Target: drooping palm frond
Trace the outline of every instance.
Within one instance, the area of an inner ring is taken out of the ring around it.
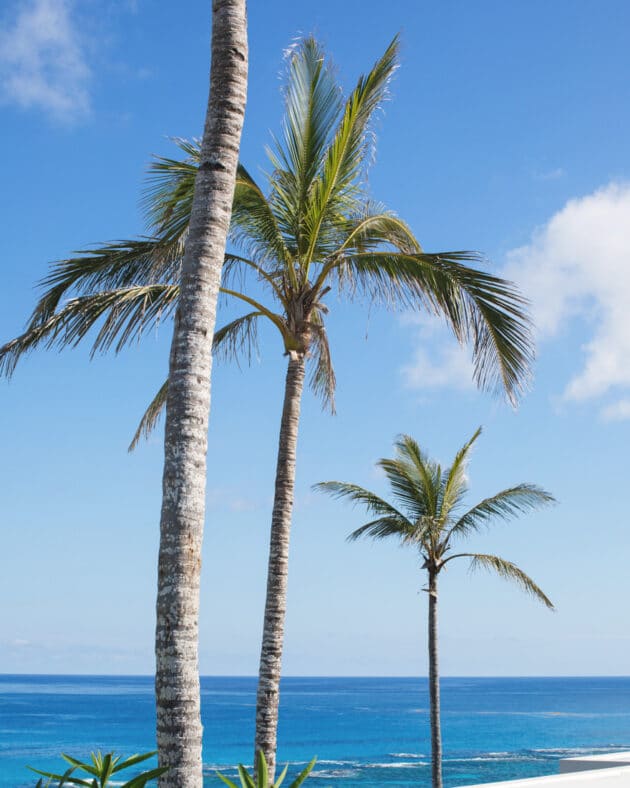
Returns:
[[[421,254],[423,250],[420,244],[407,224],[395,214],[387,209],[382,205],[367,202],[358,216],[350,219],[343,231],[343,242],[330,258],[334,259],[345,254],[362,253],[373,251],[388,245],[393,247],[398,251],[404,254]]]
[[[141,439],[149,437],[156,427],[160,418],[165,411],[166,407],[168,392],[168,379],[162,385],[143,415],[141,419],[131,442],[128,447],[128,452],[133,452],[137,447]]]
[[[526,310],[527,302],[513,283],[464,264],[482,259],[476,252],[447,252],[436,254],[421,253],[411,255],[386,251],[346,255],[335,261],[331,273],[337,277],[338,286],[352,293],[356,292],[374,302],[389,307],[417,308],[421,305],[431,313],[445,317],[460,344],[471,343],[475,380],[482,389],[491,390],[503,389],[513,403],[529,382],[533,357],[530,320]]]
[[[481,501],[460,517],[450,528],[447,535],[447,539],[465,537],[473,533],[478,532],[488,526],[492,520],[499,519],[505,521],[527,513],[543,506],[555,503],[555,498],[548,492],[536,485],[530,484],[521,484],[506,489]]]
[[[513,563],[494,555],[481,554],[475,553],[464,553],[456,555],[450,556],[448,561],[462,557],[471,557],[470,570],[474,571],[481,568],[494,573],[505,579],[513,582],[523,590],[536,598],[544,604],[550,609],[554,609],[554,605],[551,601],[534,581],[529,576]]]
[[[88,250],[79,256],[54,263],[51,271],[38,285],[45,291],[38,303],[31,318],[31,326],[46,321],[59,306],[62,298],[70,293],[79,295],[145,285],[152,283],[169,283],[177,280],[183,252],[183,243],[180,239],[172,240],[157,238],[143,238],[106,243]]]
[[[213,342],[213,354],[215,358],[225,360],[238,360],[242,354],[250,364],[253,353],[258,351],[257,334],[257,328],[258,318],[264,314],[259,311],[253,311],[234,320],[215,331]]]
[[[104,352],[111,348],[118,352],[128,343],[138,338],[171,314],[176,306],[179,288],[175,285],[157,285],[139,286],[81,296],[71,300],[44,322],[32,326],[22,335],[0,347],[0,374],[12,375],[20,356],[40,346],[46,349],[76,346],[102,321],[92,345],[91,353]]]
[[[310,386],[315,395],[321,398],[323,407],[329,409],[331,413],[335,414],[335,401],[334,397],[336,385],[336,378],[332,362],[330,348],[325,326],[319,311],[314,311],[311,321],[311,365]]]

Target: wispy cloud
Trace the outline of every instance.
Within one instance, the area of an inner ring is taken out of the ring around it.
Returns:
[[[528,244],[511,252],[508,257],[507,275],[518,282],[532,301],[534,317],[541,339],[549,339],[564,331],[572,320],[581,319],[591,335],[582,348],[583,356],[581,367],[567,383],[563,395],[566,401],[594,400],[612,392],[630,390],[630,322],[628,318],[630,299],[630,183],[612,183],[587,196],[571,200],[543,226],[536,230]],[[601,410],[601,416],[607,420],[630,418],[630,400],[619,400]]]
[[[403,379],[407,387],[415,389],[436,389],[447,388],[466,389],[473,388],[473,368],[469,350],[460,346],[444,324],[438,320],[419,315],[407,315],[404,320],[405,324],[411,327],[414,332],[417,344],[409,363],[402,367]]]
[[[552,181],[561,179],[565,176],[565,172],[562,167],[555,168],[543,171],[538,171],[534,173],[534,179],[542,181]]]
[[[4,103],[12,103],[22,108],[43,110],[58,122],[73,123],[90,113],[89,85],[91,80],[91,72],[86,60],[84,43],[72,19],[72,6],[69,0],[26,0],[13,5],[11,15],[5,18],[0,27],[0,97]]]

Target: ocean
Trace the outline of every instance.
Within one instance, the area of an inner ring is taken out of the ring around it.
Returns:
[[[442,708],[445,786],[455,786],[557,773],[559,759],[572,755],[630,749],[630,677],[616,678],[443,678],[442,683]],[[317,766],[306,784],[318,788],[341,786],[348,788],[430,786],[427,680],[408,678],[285,678],[282,687],[278,761],[301,765],[317,754]],[[46,769],[59,766],[61,750],[80,757],[96,749],[130,754],[154,748],[153,680],[148,677],[113,677],[0,675],[0,788],[34,786],[36,781],[25,768],[27,764]],[[207,677],[202,678],[202,703],[204,730],[204,786],[222,785],[214,775],[216,768],[232,774],[235,763],[251,764],[256,685],[255,678]]]

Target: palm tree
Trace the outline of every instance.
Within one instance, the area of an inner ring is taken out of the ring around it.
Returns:
[[[452,560],[469,557],[471,570],[482,568],[494,572],[511,581],[553,610],[553,604],[532,579],[513,563],[494,555],[474,553],[452,553],[453,543],[482,531],[495,519],[506,520],[555,501],[549,493],[532,484],[519,484],[485,499],[465,512],[460,511],[467,491],[466,466],[470,451],[481,432],[479,428],[473,436],[457,453],[451,466],[445,470],[423,453],[416,441],[404,434],[395,442],[396,456],[392,459],[382,459],[376,464],[382,469],[391,487],[394,503],[389,503],[374,493],[357,485],[333,481],[320,483],[314,488],[365,507],[373,519],[351,533],[348,539],[354,541],[364,536],[379,539],[394,537],[404,545],[418,549],[428,577],[427,591],[429,600],[428,631],[430,717],[432,759],[432,783],[434,788],[442,787],[442,748],[440,718],[440,695],[438,661],[438,576]]]
[[[396,39],[345,100],[331,64],[313,37],[299,41],[288,53],[282,138],[269,153],[272,167],[265,192],[241,164],[238,171],[231,219],[232,250],[225,257],[221,291],[233,303],[246,305],[247,311],[214,333],[214,355],[250,354],[256,345],[258,325],[262,319],[276,328],[288,363],[280,428],[257,705],[255,751],[263,751],[273,780],[287,586],[288,557],[300,407],[306,372],[310,368],[309,384],[327,407],[334,411],[335,377],[325,325],[328,292],[393,308],[425,309],[446,319],[458,341],[471,344],[477,384],[485,389],[502,390],[515,402],[528,379],[533,348],[525,302],[513,284],[477,269],[482,259],[476,252],[425,253],[407,225],[396,215],[368,199],[363,176],[373,153],[372,119],[385,100],[397,62],[398,43]],[[179,299],[178,273],[190,218],[192,188],[199,163],[198,143],[179,140],[185,159],[158,158],[153,163],[145,201],[150,227],[150,237],[102,245],[79,257],[58,263],[44,282],[45,291],[24,334],[0,348],[0,368],[10,374],[21,355],[36,346],[59,347],[77,344],[97,325],[92,351],[119,350],[172,313]],[[132,444],[157,424],[169,387],[164,383],[144,415]]]
[[[200,788],[203,784],[198,641],[201,553],[205,515],[207,438],[210,406],[210,382],[214,326],[237,171],[240,141],[246,104],[248,54],[246,0],[213,0],[210,87],[198,169],[193,186],[188,227],[179,276],[179,296],[170,353],[166,411],[155,640],[156,666],[155,682],[158,754],[161,788]]]

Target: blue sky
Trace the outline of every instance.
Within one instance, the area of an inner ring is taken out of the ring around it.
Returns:
[[[395,434],[407,431],[444,463],[481,423],[485,427],[470,466],[471,502],[517,481],[537,482],[555,493],[561,505],[478,537],[470,546],[515,560],[534,577],[558,606],[553,615],[496,579],[454,567],[442,579],[442,670],[451,675],[626,674],[630,543],[625,505],[630,408],[630,204],[628,3],[624,2],[416,2],[290,2],[250,4],[251,80],[241,159],[254,173],[266,167],[264,148],[281,117],[282,50],[299,34],[316,33],[333,57],[347,86],[374,62],[397,31],[402,37],[401,67],[378,128],[378,154],[369,178],[372,194],[408,220],[426,249],[479,249],[488,255],[492,269],[514,277],[532,298],[539,337],[535,384],[517,412],[471,386],[468,361],[440,326],[416,316],[388,314],[333,301],[329,329],[338,381],[338,416],[331,417],[306,393],[299,450],[285,663],[287,674],[412,675],[426,671],[423,579],[416,555],[393,544],[346,544],[345,537],[362,515],[311,493],[310,484],[335,477],[386,491],[373,463],[390,452]],[[165,376],[171,327],[165,324],[157,335],[119,355],[89,359],[87,347],[61,354],[38,352],[19,366],[11,382],[0,381],[0,596],[0,672],[151,673],[155,580],[162,454],[161,432],[131,456],[125,449],[144,407]],[[0,341],[18,333],[35,302],[35,286],[50,262],[95,242],[132,236],[144,231],[138,199],[150,154],[174,152],[168,137],[199,135],[205,110],[209,53],[209,3],[190,2],[184,12],[158,0],[8,0],[0,15],[0,95],[3,136]],[[263,333],[261,357],[251,368],[214,367],[201,625],[201,672],[249,675],[257,670],[272,486],[285,361],[276,337]]]

